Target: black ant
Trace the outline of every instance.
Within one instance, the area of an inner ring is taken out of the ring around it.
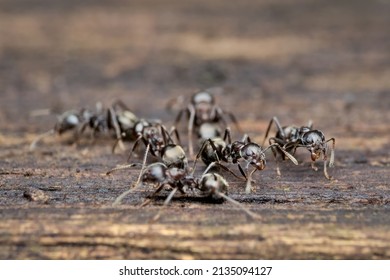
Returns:
[[[170,168],[173,167],[182,169],[188,171],[188,161],[185,153],[183,149],[180,145],[174,143],[170,135],[162,124],[154,125],[149,126],[149,122],[146,122],[147,126],[143,127],[142,132],[139,136],[134,144],[133,148],[130,153],[128,161],[130,160],[131,154],[135,149],[138,142],[142,140],[145,144],[146,148],[144,155],[140,176],[141,176],[142,172],[146,165],[149,152],[154,156],[158,158],[162,163]],[[119,166],[107,172],[107,175],[115,171],[130,168],[135,166],[138,164],[129,164],[125,165]],[[142,177],[138,177],[137,184],[138,184]],[[144,129],[147,127],[147,130]]]
[[[113,129],[118,142],[125,138],[123,137],[123,133],[130,129],[138,119],[126,106],[122,101],[117,101],[107,109],[103,109],[101,103],[97,103],[95,113],[87,109],[83,108],[79,110],[73,110],[67,111],[58,117],[58,121],[53,128],[37,137],[30,145],[30,150],[34,150],[38,142],[45,137],[56,133],[60,135],[68,131],[74,131],[76,135],[73,137],[77,140],[87,127],[91,129],[92,133],[92,138],[95,138],[97,133],[105,133]],[[114,151],[115,145],[113,149]]]
[[[187,107],[179,111],[179,112],[175,120],[174,125],[176,128],[180,121],[183,113],[186,113],[188,124],[187,130],[188,132],[188,146],[190,157],[193,157],[194,153],[193,147],[192,138],[194,132],[198,132],[202,125],[202,124],[206,123],[215,125],[222,124],[226,127],[227,122],[226,119],[226,115],[228,115],[239,131],[238,122],[233,114],[225,111],[217,105],[216,105],[214,96],[207,90],[205,90],[194,94],[191,98],[191,100]]]
[[[180,143],[180,138],[178,133],[176,129],[173,127],[169,133],[163,124],[158,121],[148,121],[142,119],[135,124],[134,131],[136,133],[137,137],[128,157],[128,161],[129,161],[134,151],[140,142],[143,142],[147,149],[152,155],[156,157],[160,157],[163,162],[169,166],[183,166],[187,167],[187,159],[184,151],[182,147],[174,142],[172,138],[172,134],[175,133],[176,138]]]
[[[246,193],[250,193],[252,186],[251,188],[252,174],[258,170],[263,170],[266,165],[266,159],[265,152],[271,148],[277,148],[295,164],[298,164],[295,158],[282,147],[278,143],[274,143],[264,149],[259,145],[250,140],[249,136],[245,135],[241,141],[231,141],[230,128],[226,128],[224,137],[210,138],[204,141],[196,157],[194,164],[194,170],[197,161],[200,156],[204,163],[210,167],[214,165],[222,166],[219,161],[237,164],[240,172],[246,179]],[[240,160],[246,162],[245,171],[240,164]],[[249,172],[249,166],[254,166],[253,171]]]
[[[327,179],[331,179],[327,171],[327,164],[328,142],[332,141],[332,145],[330,148],[330,154],[329,167],[332,167],[334,163],[335,138],[326,139],[322,131],[318,130],[312,128],[312,122],[310,121],[308,125],[299,127],[293,126],[286,126],[282,127],[278,121],[277,117],[273,117],[268,126],[263,142],[265,142],[270,130],[272,124],[275,123],[278,130],[275,136],[269,139],[269,144],[276,143],[283,147],[287,151],[295,155],[296,149],[299,147],[305,147],[311,152],[311,168],[316,171],[319,169],[315,166],[315,161],[323,155],[324,167],[324,175]],[[277,172],[280,177],[280,170],[277,164]],[[286,159],[282,153],[282,160]],[[277,158],[276,154],[273,150],[275,158]]]
[[[73,110],[67,111],[57,117],[59,118],[53,128],[46,132],[40,135],[32,142],[30,146],[30,150],[35,150],[37,143],[45,137],[57,133],[59,136],[66,132],[71,131],[75,131],[74,135],[77,140],[81,131],[85,125],[89,125],[91,118],[94,114],[92,112],[84,108],[79,110]]]
[[[165,200],[163,205],[167,206],[177,191],[183,194],[193,193],[202,197],[210,197],[216,200],[223,199],[241,208],[246,214],[252,218],[258,218],[258,216],[244,207],[238,202],[227,195],[229,186],[226,180],[220,175],[216,173],[207,173],[208,169],[204,172],[200,178],[196,178],[191,174],[189,174],[187,170],[175,167],[169,167],[165,164],[161,162],[157,162],[149,165],[144,169],[142,169],[138,180],[134,187],[121,194],[114,202],[113,206],[119,204],[124,197],[138,188],[140,185],[150,183],[155,185],[156,189],[150,197],[153,197],[166,187],[168,187],[171,191]],[[158,213],[152,220],[155,221],[160,217],[162,209]],[[141,206],[146,205],[150,200],[150,199],[141,204]]]

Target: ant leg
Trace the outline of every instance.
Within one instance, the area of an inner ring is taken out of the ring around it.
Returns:
[[[152,200],[150,198],[146,198],[138,207],[139,208],[141,208],[149,204]]]
[[[244,134],[242,139],[240,140],[246,144],[251,143],[251,140],[249,136],[250,135]]]
[[[163,206],[155,216],[153,217],[151,221],[153,222],[157,221],[160,217],[162,212],[172,199],[175,193],[177,192],[178,188],[179,187],[177,187],[173,189],[164,202]]]
[[[173,143],[172,136],[172,134],[174,134],[176,138],[177,142],[178,145],[181,146],[181,139],[178,131],[176,127],[175,126],[171,127],[171,131],[170,129],[169,135]]]
[[[131,150],[127,159],[128,163],[129,162],[134,151],[138,145],[138,143],[142,140],[143,136],[142,137],[141,133],[135,141]]]
[[[202,176],[208,173],[211,168],[215,166],[217,166],[232,174],[235,177],[242,180],[246,181],[246,177],[244,178],[238,176],[231,170],[227,167],[222,164],[218,161],[219,162],[212,162],[204,171],[202,175]]]
[[[311,167],[314,171],[318,171],[318,167],[315,166],[315,161],[312,161],[311,163]]]
[[[270,146],[272,146],[271,149],[272,153],[273,153],[276,164],[276,168],[277,176],[280,177],[281,177],[281,173],[279,163],[278,155],[273,146],[272,145],[276,142],[272,142],[272,141],[276,141],[277,140],[273,137],[274,138],[270,138],[269,141]]]
[[[326,143],[330,141],[332,141],[331,154],[330,156],[329,167],[332,167],[334,163],[334,155],[335,143],[335,139],[333,138],[330,139],[325,142]]]
[[[286,156],[296,165],[298,165],[298,161],[296,160],[294,156],[287,152],[284,147],[281,147],[278,143],[274,143],[272,144],[265,149],[264,152],[270,148],[275,147],[275,146]]]
[[[311,120],[309,120],[308,123],[307,127],[311,130],[312,130],[313,125],[313,121]]]
[[[231,144],[231,132],[230,127],[227,127],[225,130],[224,136],[223,139],[226,143],[226,141],[227,139],[227,143],[230,144]]]
[[[141,184],[140,185],[137,181],[137,183],[132,185],[132,187],[128,190],[124,192],[116,198],[112,205],[112,206],[116,206],[120,204],[124,197],[133,192],[137,189],[138,189]]]
[[[171,138],[164,125],[160,124],[158,124],[156,125],[160,127],[160,132],[163,138],[163,141],[165,147],[168,143],[172,143],[173,142]]]
[[[266,133],[261,146],[264,146],[266,140],[268,136],[270,129],[272,125],[272,123],[275,123],[276,127],[277,127],[278,131],[284,139],[285,137],[285,135],[283,130],[279,122],[279,121],[275,115],[270,121],[266,131]]]
[[[150,145],[149,144],[146,148],[146,150],[142,166],[140,173],[136,182],[130,189],[126,191],[116,198],[116,199],[113,204],[113,206],[118,205],[125,196],[134,190],[134,189],[139,187],[142,176],[144,172],[145,167],[148,153],[149,153],[149,149]]]
[[[112,205],[113,207],[119,205],[123,199],[124,197],[133,192],[137,189],[138,189],[139,185],[134,185],[134,187],[133,187],[128,190],[124,192],[116,198]]]
[[[176,97],[172,98],[169,100],[168,101],[165,107],[169,112],[172,112],[173,111],[173,107],[177,105],[177,104],[182,105],[184,101],[184,96],[181,95],[181,96]]]
[[[240,173],[243,175],[246,180],[247,180],[247,175],[246,174],[239,163],[237,163]]]
[[[326,143],[330,141],[334,142],[332,143],[330,159],[329,163],[329,167],[332,167],[334,163],[334,152],[335,140],[333,137],[325,142]],[[330,180],[333,178],[328,174],[327,169],[327,157],[326,153],[327,149],[325,149],[323,158],[324,162],[324,176],[329,180]]]
[[[136,182],[136,184],[139,184],[140,180],[141,182],[142,175],[143,175],[147,160],[148,152],[149,154],[150,145],[149,143],[146,147],[146,150],[144,156],[142,165],[141,170],[141,171],[138,178]]]
[[[220,107],[214,106],[213,108],[216,120],[217,119],[221,119],[224,126],[227,126],[226,115],[229,116],[229,117],[231,121],[234,125],[237,130],[240,134],[243,132],[234,114],[230,112],[223,111]]]
[[[196,115],[195,108],[192,106],[188,106],[188,110],[190,115],[189,117],[188,126],[188,145],[190,158],[193,158],[194,154],[192,138],[193,129],[195,120],[195,113]]]
[[[252,183],[252,177],[253,173],[257,171],[257,168],[254,168],[252,172],[250,172],[247,179],[246,186],[245,190],[246,194],[250,194],[253,190]]]
[[[178,187],[177,187],[173,189],[164,202],[163,206],[167,206],[170,202],[172,199],[174,195],[178,190]]]
[[[106,175],[109,175],[114,172],[120,170],[128,169],[136,166],[140,164],[138,163],[133,163],[131,164],[119,166],[110,170],[106,172]]]
[[[119,99],[117,100],[114,102],[113,101],[112,107],[117,107],[117,106],[124,110],[128,111],[132,111],[129,108],[122,100]]]
[[[121,131],[120,128],[118,121],[116,117],[115,111],[114,111],[113,107],[110,107],[108,110],[108,114],[110,121],[114,128],[117,141],[112,149],[112,153],[116,152],[115,151],[116,145],[120,145],[119,146],[121,150],[125,150],[125,148],[123,144]]]
[[[237,206],[247,214],[250,218],[256,219],[260,219],[262,218],[258,215],[254,213],[245,207],[240,203],[232,198],[221,192],[217,191],[215,191],[215,194],[219,196],[227,201],[232,204]]]
[[[111,150],[112,154],[114,154],[117,146],[121,144],[118,143],[122,142],[123,143],[121,139],[116,139],[114,145],[113,145]]]
[[[187,109],[182,109],[182,111],[181,109],[175,119],[174,124],[175,127],[177,127],[179,122],[180,122],[181,118],[183,114]]]
[[[194,162],[192,170],[192,175],[194,174],[197,162],[206,146],[208,140],[209,142],[209,140],[212,141],[209,139],[207,140],[206,140],[203,142],[201,147],[197,154],[195,159]]]
[[[218,150],[213,141],[209,138],[210,139],[205,140],[202,145],[199,151],[196,156],[193,167],[193,172],[194,172],[197,161],[198,161],[199,157],[201,157],[201,153],[203,152],[206,147],[206,146],[208,142],[211,146],[215,155],[216,159],[216,160],[219,164],[220,160],[218,154]],[[209,167],[208,169],[210,169]]]
[[[330,176],[329,175],[327,171],[327,160],[328,159],[324,158],[324,176],[329,180],[331,180],[332,177]]]
[[[240,126],[234,114],[230,112],[226,112],[224,113],[228,115],[235,126],[237,130],[240,134],[244,132],[243,131]]]
[[[29,150],[32,151],[36,148],[37,143],[44,138],[49,135],[51,135],[55,133],[55,131],[56,130],[52,129],[48,131],[39,135],[30,145]]]

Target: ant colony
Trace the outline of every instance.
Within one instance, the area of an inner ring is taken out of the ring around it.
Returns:
[[[124,102],[118,100],[105,109],[99,102],[94,111],[85,108],[67,111],[59,116],[53,128],[37,137],[30,145],[30,151],[36,150],[39,142],[50,135],[61,135],[66,132],[72,132],[75,143],[89,130],[91,139],[95,139],[101,135],[108,135],[113,138],[112,153],[118,146],[125,151],[124,142],[131,142],[132,146],[127,156],[127,164],[121,165],[108,171],[107,175],[119,170],[141,166],[137,180],[114,201],[113,205],[119,205],[125,197],[133,193],[142,186],[153,185],[153,191],[140,206],[145,206],[163,191],[169,191],[162,206],[167,206],[176,194],[210,199],[214,202],[226,201],[239,208],[250,218],[259,219],[259,215],[250,210],[229,195],[229,184],[225,174],[232,175],[243,182],[245,193],[249,194],[254,191],[253,174],[264,169],[267,164],[267,150],[271,151],[275,159],[277,176],[281,177],[280,160],[290,160],[294,165],[298,165],[295,155],[298,148],[304,148],[310,152],[312,170],[318,170],[314,163],[322,157],[324,177],[331,180],[327,167],[333,167],[334,161],[335,138],[327,139],[322,131],[314,129],[311,121],[305,126],[282,126],[276,116],[271,119],[268,126],[261,145],[251,140],[248,135],[243,133],[234,114],[221,108],[217,103],[214,95],[209,89],[193,94],[189,103],[179,110],[171,128],[158,119],[141,118],[135,115]],[[178,127],[184,115],[186,122],[185,126],[187,145],[182,145]],[[133,162],[134,153],[143,147],[144,153],[142,162]],[[232,141],[230,122],[234,126],[235,132],[242,135],[241,139]],[[204,171],[196,172],[199,159],[205,164]],[[273,124],[277,128],[274,136],[268,138]],[[160,218],[163,208],[152,218],[153,222]],[[239,174],[232,170],[232,165],[237,167]]]

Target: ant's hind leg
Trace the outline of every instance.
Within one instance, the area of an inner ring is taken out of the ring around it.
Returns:
[[[150,222],[154,222],[157,221],[160,217],[162,212],[168,204],[169,204],[173,197],[176,192],[177,192],[178,188],[177,187],[173,189],[164,202],[163,206],[161,207],[163,208],[160,208],[159,212],[152,218]]]
[[[315,161],[312,161],[311,163],[311,167],[314,171],[318,171],[318,167],[315,166]]]
[[[250,194],[250,193],[255,190],[254,189],[252,185],[252,177],[253,173],[257,171],[256,167],[254,170],[250,172],[247,178],[245,192],[247,193],[245,194]]]
[[[329,176],[327,169],[327,161],[328,160],[324,159],[324,176],[329,180],[333,179],[331,178],[333,177]]]

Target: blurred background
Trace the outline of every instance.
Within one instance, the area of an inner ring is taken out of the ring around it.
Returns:
[[[21,133],[39,133],[53,126],[56,117],[31,117],[31,111],[48,108],[55,113],[84,106],[93,107],[98,100],[108,104],[119,97],[140,116],[161,118],[166,121],[174,117],[165,110],[165,102],[180,95],[189,96],[197,90],[215,86],[224,88],[224,94],[218,97],[221,105],[238,115],[246,131],[263,131],[272,116],[277,115],[282,123],[302,125],[311,119],[322,128],[330,129],[333,136],[360,136],[358,143],[348,143],[345,147],[356,145],[360,147],[381,147],[386,140],[390,89],[390,0],[243,0],[239,1],[205,0],[132,0],[83,0],[0,0],[0,114],[1,128],[4,132]],[[379,142],[366,144],[365,139],[374,131],[378,132]]]

